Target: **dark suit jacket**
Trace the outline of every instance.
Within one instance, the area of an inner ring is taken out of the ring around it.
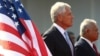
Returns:
[[[66,42],[66,41],[63,36],[58,30],[56,27],[52,26],[50,29],[43,34],[44,40],[50,50],[53,55],[54,56],[72,56],[71,51],[69,46]]]
[[[92,47],[83,39],[80,38],[78,42],[75,43],[75,48],[76,56],[96,56],[96,54]]]

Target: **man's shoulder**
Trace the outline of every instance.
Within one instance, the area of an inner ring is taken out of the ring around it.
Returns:
[[[47,30],[45,31],[43,35],[48,35],[56,33],[58,31],[56,27],[53,26],[51,27]]]
[[[84,46],[85,44],[84,40],[82,39],[78,40],[75,44],[75,47],[80,46]]]

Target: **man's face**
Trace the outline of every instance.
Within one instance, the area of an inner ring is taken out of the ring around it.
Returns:
[[[63,26],[67,27],[71,27],[73,23],[73,16],[71,11],[70,8],[67,8],[65,12],[63,13],[62,18],[62,22]]]
[[[98,38],[98,32],[99,34],[97,26],[94,24],[92,24],[91,28],[89,30],[90,39],[93,41],[97,40]]]

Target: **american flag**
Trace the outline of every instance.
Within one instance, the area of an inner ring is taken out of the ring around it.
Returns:
[[[35,25],[32,21],[31,19],[25,10],[23,5],[22,4],[19,0],[0,0],[0,56],[52,56],[49,50],[45,44],[41,36],[41,35]]]

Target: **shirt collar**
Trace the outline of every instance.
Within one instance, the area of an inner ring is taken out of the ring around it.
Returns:
[[[60,31],[63,36],[65,34],[63,33],[67,30],[65,30],[61,27],[55,23],[52,24]]]

